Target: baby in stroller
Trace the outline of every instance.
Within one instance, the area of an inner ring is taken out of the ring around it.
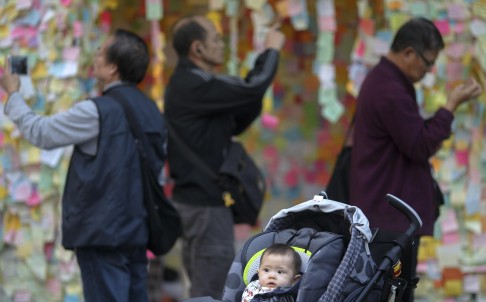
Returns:
[[[389,202],[408,217],[411,224],[406,232],[398,234],[385,242],[376,244],[386,231],[371,229],[365,215],[359,208],[328,199],[324,192],[310,200],[282,210],[272,217],[263,232],[250,238],[236,256],[228,273],[222,297],[217,300],[212,297],[190,298],[186,302],[208,302],[213,301],[240,302],[246,287],[254,278],[260,266],[260,258],[265,249],[276,243],[286,245],[297,251],[301,259],[300,277],[291,290],[297,290],[297,295],[287,295],[282,297],[290,297],[296,300],[281,300],[300,302],[353,302],[402,301],[403,292],[411,289],[415,285],[408,276],[399,282],[394,282],[397,276],[391,275],[392,267],[402,255],[402,251],[410,247],[414,233],[421,225],[420,217],[404,202],[388,193],[386,197]],[[275,298],[279,298],[276,291],[271,293]],[[377,252],[377,246],[384,251]]]
[[[282,301],[284,296],[288,296],[284,301],[294,301],[297,295],[298,285],[297,283],[301,276],[300,274],[302,261],[298,252],[286,244],[278,243],[272,245],[264,250],[261,256],[259,267],[257,274],[258,279],[250,282],[243,292],[242,298],[242,302],[249,302],[278,301]],[[277,300],[271,297],[279,296]]]

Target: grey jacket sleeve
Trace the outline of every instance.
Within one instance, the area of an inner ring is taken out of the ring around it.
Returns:
[[[78,102],[66,111],[49,116],[42,116],[35,113],[26,103],[20,94],[16,92],[9,97],[4,109],[5,113],[17,126],[24,138],[36,146],[43,149],[51,149],[71,145],[78,145],[92,155],[96,153],[97,142],[97,138],[99,134],[99,116],[97,108],[93,101],[89,100],[85,100]]]

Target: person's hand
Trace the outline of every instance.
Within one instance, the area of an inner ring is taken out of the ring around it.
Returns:
[[[8,95],[9,95],[19,90],[20,86],[20,81],[18,75],[14,74],[11,73],[10,67],[8,61],[10,60],[6,59],[4,64],[3,73],[0,77],[0,85],[5,91]]]
[[[478,96],[482,93],[482,87],[475,79],[471,79],[466,82],[455,87],[452,91],[444,108],[452,112],[456,110],[458,106],[465,102],[470,100]]]
[[[283,33],[279,30],[280,26],[279,22],[275,23],[277,24],[272,25],[266,35],[265,42],[264,44],[265,48],[273,48],[280,51],[283,46],[285,39],[285,37]]]

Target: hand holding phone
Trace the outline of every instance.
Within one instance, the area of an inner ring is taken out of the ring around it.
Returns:
[[[12,74],[27,75],[28,70],[27,65],[27,57],[23,56],[9,56],[8,61],[9,61],[10,71]]]
[[[11,61],[12,63],[11,57],[8,57],[4,62],[3,74],[0,74],[0,88],[1,88],[9,95],[19,90],[20,86],[20,80],[18,75],[12,72]],[[16,68],[15,65],[19,63],[14,63],[14,69]],[[13,71],[18,72],[18,69]]]

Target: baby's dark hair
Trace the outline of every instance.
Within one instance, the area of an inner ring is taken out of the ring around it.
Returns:
[[[267,248],[262,254],[260,260],[260,264],[261,264],[264,256],[268,254],[287,255],[291,257],[292,259],[293,268],[296,273],[300,273],[302,260],[299,254],[295,249],[290,246],[286,244],[276,243]]]

